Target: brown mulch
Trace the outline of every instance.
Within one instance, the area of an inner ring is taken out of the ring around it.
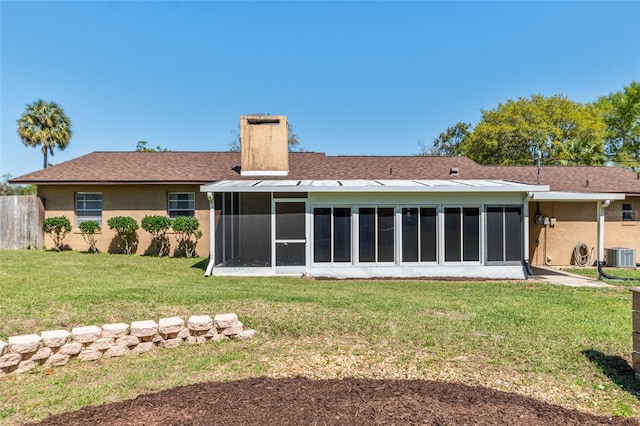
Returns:
[[[458,384],[419,380],[378,380],[368,379],[312,380],[304,378],[273,379],[268,378],[257,378],[224,383],[214,382],[191,385],[140,396],[132,400],[84,408],[77,412],[61,414],[48,418],[39,425],[261,425],[506,425],[639,425],[637,418],[599,417],[549,404],[516,394]]]

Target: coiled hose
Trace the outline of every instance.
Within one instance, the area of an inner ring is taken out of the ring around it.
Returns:
[[[578,266],[584,267],[589,265],[589,259],[590,255],[589,250],[587,245],[583,243],[578,243],[574,249],[574,264]]]

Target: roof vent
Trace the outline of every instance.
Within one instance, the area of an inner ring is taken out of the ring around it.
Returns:
[[[451,168],[450,169],[449,174],[452,175],[458,175],[459,173],[459,172],[458,168],[453,167]]]

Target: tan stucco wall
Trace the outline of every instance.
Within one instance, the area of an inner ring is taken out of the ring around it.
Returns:
[[[593,249],[593,259],[597,260],[597,204],[593,202],[577,202],[573,203],[555,202],[531,202],[530,207],[530,260],[533,265],[544,265],[546,256],[548,265],[557,266],[571,265],[573,251],[577,244],[582,243]],[[622,203],[632,203],[636,211],[640,206],[640,197],[630,197],[626,200],[612,202],[605,212],[605,248],[615,247],[636,248],[636,263],[640,263],[640,221],[622,222]],[[536,213],[556,219],[555,227],[535,225],[535,217]]]
[[[83,239],[76,226],[75,197],[75,192],[101,192],[103,200],[102,229],[97,238],[97,246],[102,252],[107,252],[115,235],[109,228],[107,224],[108,219],[115,216],[131,216],[140,224],[143,217],[149,215],[159,215],[168,216],[167,201],[169,192],[195,192],[195,216],[199,221],[203,235],[197,245],[197,255],[205,257],[209,255],[209,204],[205,194],[199,191],[199,185],[88,185],[68,186],[38,185],[38,196],[43,199],[46,211],[45,217],[65,215],[71,222],[75,230],[66,236],[64,243],[74,250],[84,251],[88,249],[88,245]],[[149,247],[150,241],[149,234],[141,228],[137,230],[139,241],[136,254],[142,254]],[[174,234],[170,231],[169,236],[172,254],[176,244]],[[53,247],[53,243],[49,237],[45,235],[45,245],[49,248]]]

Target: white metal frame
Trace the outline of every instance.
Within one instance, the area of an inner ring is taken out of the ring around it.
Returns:
[[[484,205],[470,204],[461,205],[447,204],[441,205],[440,218],[440,227],[439,229],[441,234],[440,243],[440,252],[441,256],[438,264],[451,266],[456,265],[484,265],[484,258],[483,253],[485,229],[484,224],[485,220]],[[465,208],[475,208],[479,209],[479,234],[478,261],[464,261],[464,218],[463,214]],[[455,208],[459,209],[460,219],[460,261],[446,261],[445,244],[446,239],[445,226],[445,210],[448,208]]]

